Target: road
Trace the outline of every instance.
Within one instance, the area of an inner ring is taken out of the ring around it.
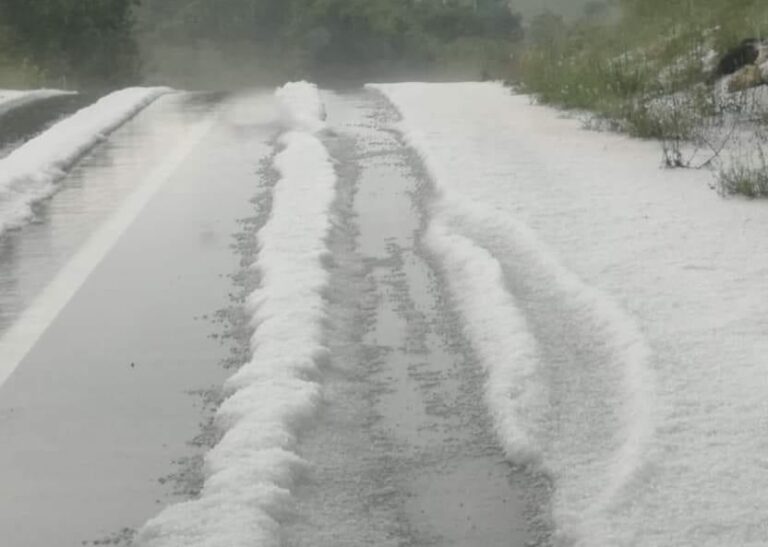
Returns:
[[[234,94],[165,93],[89,150],[56,183],[55,194],[33,205],[35,216],[0,236],[0,535],[9,547],[116,545],[141,547],[280,546],[680,546],[764,545],[768,540],[765,517],[765,343],[768,255],[763,251],[768,211],[760,202],[724,200],[710,189],[706,173],[660,170],[654,144],[582,129],[580,122],[536,105],[496,84],[399,84],[333,92],[303,83]],[[96,98],[60,97],[15,111],[13,123],[0,130],[6,158],[37,132]]]
[[[200,460],[215,436],[208,424],[225,380],[247,353],[247,326],[237,310],[249,281],[246,266],[255,251],[254,230],[265,222],[269,207],[258,199],[273,181],[264,168],[278,133],[269,92],[230,97],[178,94],[158,100],[90,153],[67,175],[53,199],[40,205],[35,222],[5,235],[1,275],[1,336],[35,311],[51,324],[35,324],[32,346],[0,390],[0,481],[0,535],[13,547],[94,544],[107,540],[123,543],[162,507],[198,493],[201,480]],[[334,255],[340,260],[331,283],[339,293],[329,312],[343,321],[331,340],[333,368],[323,382],[328,402],[297,448],[315,466],[311,478],[297,485],[295,514],[285,525],[285,541],[290,545],[399,544],[508,545],[526,537],[518,479],[496,442],[482,400],[482,375],[446,308],[435,272],[416,239],[424,227],[426,179],[409,149],[387,127],[398,115],[384,98],[372,91],[346,95],[325,95],[330,124],[336,129],[324,139],[339,165],[341,197],[335,206],[346,220],[333,237]],[[181,158],[174,147],[210,116],[216,116],[212,126]],[[131,203],[146,184],[152,193],[138,206]],[[57,300],[64,300],[59,313],[44,309]],[[102,245],[92,243],[105,228],[109,235]]]
[[[250,102],[267,100],[254,93],[238,112],[239,98],[223,108],[219,99],[196,96],[174,96],[158,101],[100,145],[65,178],[56,197],[41,207],[38,221],[4,237],[0,272],[1,332],[7,332],[29,309],[44,307],[59,296],[47,289],[57,282],[69,301],[49,325],[32,325],[41,335],[0,392],[0,472],[4,486],[0,499],[0,535],[7,546],[74,545],[119,536],[124,528],[136,528],[187,487],[164,479],[186,471],[185,459],[199,457],[201,448],[191,444],[201,431],[207,392],[223,383],[235,344],[221,339],[230,329],[225,314],[237,292],[231,276],[239,270],[241,258],[234,238],[256,212],[250,200],[258,194],[260,161],[269,154],[270,128],[230,121],[247,117]],[[182,139],[215,109],[223,109],[215,125],[202,138],[190,154],[156,185],[154,178]],[[135,192],[148,184],[160,186],[134,218],[120,214]],[[116,216],[123,220],[104,246],[92,245],[94,235]],[[86,269],[86,282],[59,277],[79,264]]]
[[[340,259],[331,314],[340,324],[331,341],[333,371],[323,383],[328,403],[299,446],[299,452],[313,463],[312,479],[297,488],[298,514],[286,528],[286,544],[299,546],[380,545],[524,545],[530,536],[523,517],[533,500],[523,498],[521,484],[525,477],[510,466],[493,434],[493,426],[483,403],[483,376],[458,323],[446,305],[445,288],[420,241],[426,225],[425,211],[431,186],[417,157],[390,128],[399,120],[396,110],[376,92],[350,95],[326,95],[325,105],[336,136],[328,139],[328,148],[340,163],[342,197],[337,206],[346,223],[333,236],[331,248]]]

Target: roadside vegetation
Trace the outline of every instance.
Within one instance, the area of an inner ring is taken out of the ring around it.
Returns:
[[[593,123],[639,137],[659,140],[662,144],[664,164],[669,167],[711,168],[715,171],[719,190],[725,194],[738,193],[754,197],[768,197],[767,137],[768,109],[767,74],[761,74],[759,63],[766,61],[763,57],[724,79],[719,65],[727,53],[738,49],[746,39],[754,38],[758,42],[768,35],[768,4],[762,0],[617,0],[613,2],[591,2],[579,20],[568,22],[553,13],[544,13],[530,22],[525,46],[517,55],[517,77],[525,90],[537,96],[542,102],[589,112]]]
[[[5,87],[16,87],[23,88],[36,86],[41,80],[38,68],[33,65],[26,59],[22,56],[16,55],[12,52],[12,40],[7,26],[0,19],[0,88]]]
[[[0,79],[0,85],[19,86],[25,83],[55,85],[62,87],[83,86],[115,86],[134,80],[137,76],[139,67],[135,38],[133,33],[135,0],[0,0]]]

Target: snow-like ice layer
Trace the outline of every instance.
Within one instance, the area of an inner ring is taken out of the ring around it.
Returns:
[[[27,90],[10,90],[0,89],[0,115],[20,106],[36,101],[54,97],[62,95],[73,94],[73,92],[49,89]]]
[[[520,340],[520,350],[493,364],[532,372],[537,354],[539,377],[525,375],[509,397],[518,398],[522,389],[547,395],[544,412],[536,400],[528,416],[516,405],[508,410],[531,442],[554,479],[553,512],[562,544],[590,546],[755,546],[768,544],[768,489],[766,429],[768,378],[765,373],[768,318],[768,255],[765,251],[768,211],[764,203],[721,199],[711,188],[708,173],[659,169],[659,146],[618,135],[585,131],[579,123],[494,84],[404,84],[376,87],[391,99],[405,118],[401,129],[422,155],[438,190],[428,244],[442,262],[458,307],[469,324],[497,314],[508,336]],[[466,326],[483,360],[501,344],[495,330]],[[487,295],[496,311],[481,309],[467,294]],[[497,294],[500,285],[511,295],[506,301]]]
[[[466,322],[465,328],[488,374],[486,400],[492,414],[497,433],[507,454],[518,462],[538,462],[542,454],[537,426],[544,418],[548,395],[539,370],[540,356],[535,338],[531,334],[526,319],[512,296],[507,290],[501,265],[489,252],[462,235],[454,234],[442,221],[434,221],[425,236],[425,243],[440,259],[446,269],[448,282],[455,301]]]
[[[290,499],[291,488],[304,463],[294,451],[298,429],[313,415],[320,401],[320,386],[314,381],[319,363],[327,353],[323,340],[323,323],[326,317],[323,293],[327,286],[329,275],[322,262],[327,253],[326,239],[332,227],[330,212],[335,196],[336,175],[328,153],[318,138],[310,131],[304,119],[298,128],[283,135],[280,142],[285,148],[274,160],[281,177],[274,191],[271,217],[258,235],[260,250],[256,267],[261,274],[261,286],[249,299],[255,330],[251,343],[253,358],[227,381],[225,388],[229,397],[217,411],[216,422],[224,433],[222,440],[205,456],[205,486],[198,499],[168,507],[140,531],[135,544],[147,547],[258,547],[280,545],[279,522]],[[313,85],[300,84],[308,105],[303,104],[291,85],[291,102],[283,104],[303,116],[319,102],[319,92]],[[287,90],[283,87],[277,96],[284,96]]]
[[[488,372],[487,399],[500,439],[510,458],[519,463],[537,461],[557,474],[558,466],[542,447],[546,442],[546,419],[553,419],[546,410],[549,395],[545,379],[548,373],[541,364],[537,343],[525,318],[513,303],[514,299],[506,289],[506,277],[533,276],[569,308],[580,310],[576,321],[588,325],[607,357],[607,365],[619,373],[615,376],[610,372],[612,385],[601,394],[616,399],[617,403],[605,425],[613,429],[610,442],[595,460],[606,470],[601,486],[579,507],[580,512],[593,514],[592,527],[603,527],[604,511],[645,468],[649,443],[654,431],[654,380],[648,364],[650,350],[635,324],[610,298],[586,284],[561,264],[527,226],[487,205],[471,201],[442,182],[449,176],[433,164],[431,169],[440,198],[426,242],[429,248],[444,260],[454,296],[466,320],[468,334]],[[404,129],[406,138],[430,165],[430,139]],[[569,509],[564,511],[569,521],[574,520]],[[521,273],[518,264],[526,264],[527,271]],[[566,533],[573,535],[570,522]]]
[[[40,135],[30,140],[0,161],[0,233],[11,227],[18,225],[31,216],[31,205],[51,195],[57,189],[55,184],[76,161],[108,135],[161,95],[171,91],[166,88],[128,88],[111,94],[61,121]]]
[[[326,116],[324,105],[315,85],[306,81],[289,83],[279,89],[276,93],[283,117],[291,128],[310,132],[318,132],[324,128]]]
[[[576,518],[572,509],[564,510],[562,516],[569,521],[564,532],[573,535],[571,528],[587,525],[593,529],[604,528],[607,509],[619,501],[634,481],[642,479],[649,462],[649,447],[655,431],[655,378],[649,367],[650,351],[646,340],[633,321],[611,298],[584,282],[562,265],[528,227],[494,208],[451,196],[450,191],[443,191],[439,204],[434,210],[434,226],[442,226],[459,244],[453,249],[435,244],[435,238],[427,238],[427,245],[448,263],[457,258],[450,252],[467,254],[460,246],[474,243],[479,252],[485,252],[500,267],[502,288],[516,284],[529,287],[528,292],[518,290],[529,305],[539,299],[550,307],[547,327],[558,328],[558,322],[570,328],[564,335],[581,338],[579,345],[591,347],[588,356],[592,370],[582,369],[582,376],[597,375],[606,383],[594,392],[612,403],[608,411],[586,412],[584,417],[599,425],[607,435],[604,449],[592,451],[591,459],[602,480],[594,485],[590,496],[582,496]],[[491,306],[487,295],[493,285],[479,269],[474,279],[454,291],[454,299],[462,305],[468,300],[495,319],[497,325],[489,326],[490,321],[479,327],[471,307],[463,305],[470,338],[489,372],[488,401],[497,425],[514,421],[517,427],[497,427],[510,458],[517,462],[538,461],[547,469],[560,475],[559,464],[543,446],[547,444],[547,422],[561,418],[547,411],[546,405],[563,394],[546,388],[546,377],[563,371],[544,366],[531,328],[522,314],[509,306]],[[500,392],[499,377],[516,377],[515,388]],[[475,287],[470,295],[465,292],[473,282]],[[448,280],[457,273],[448,268]],[[547,298],[536,294],[547,291]],[[588,400],[576,403],[589,405]]]

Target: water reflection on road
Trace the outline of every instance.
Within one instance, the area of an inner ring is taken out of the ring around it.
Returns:
[[[220,385],[228,373],[219,364],[230,356],[230,346],[211,335],[222,329],[201,318],[229,305],[233,285],[229,276],[240,268],[240,258],[232,247],[232,236],[242,228],[238,220],[255,214],[250,199],[259,191],[258,163],[269,153],[274,128],[252,113],[266,96],[256,92],[240,98],[177,93],[160,99],[107,139],[60,182],[60,192],[36,209],[36,221],[0,238],[0,337],[93,235],[106,222],[202,118],[216,110],[218,123],[130,226],[0,390],[0,543],[13,547],[74,546],[106,538],[118,539],[123,528],[136,528],[173,498],[173,487],[157,480],[179,470],[175,463],[199,454],[190,443],[204,418],[201,399],[189,393]]]
[[[199,116],[199,112],[189,112],[182,107],[189,102],[189,95],[177,94],[159,100],[103,143],[78,165],[60,184],[61,188],[53,200],[46,201],[35,208],[36,217],[32,224],[7,234],[0,239],[0,335],[61,268],[96,228],[117,209],[122,201],[142,178],[146,176],[167,152],[168,144],[179,138]]]

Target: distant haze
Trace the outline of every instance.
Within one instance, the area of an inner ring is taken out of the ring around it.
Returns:
[[[548,9],[553,12],[559,13],[566,16],[573,16],[580,15],[584,7],[590,0],[511,0],[511,4],[515,10],[523,14],[526,20]]]

